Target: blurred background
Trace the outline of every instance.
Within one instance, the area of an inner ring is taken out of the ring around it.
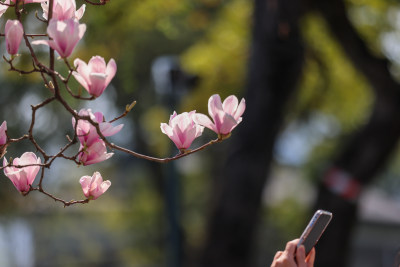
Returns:
[[[126,105],[137,99],[136,107],[119,123],[124,123],[124,130],[109,139],[115,143],[141,153],[159,157],[169,157],[179,152],[160,130],[160,122],[168,122],[170,113],[194,110],[207,114],[207,100],[213,94],[219,93],[222,99],[232,94],[245,98],[247,105],[243,121],[226,141],[172,163],[158,164],[135,158],[116,151],[111,159],[95,165],[79,167],[58,159],[47,173],[44,185],[47,190],[67,200],[84,198],[78,179],[97,170],[113,184],[97,201],[65,208],[36,191],[23,198],[3,174],[0,182],[0,266],[121,266],[144,267],[216,266],[223,267],[269,266],[276,251],[283,249],[287,241],[299,237],[316,208],[333,211],[333,220],[317,247],[317,266],[391,267],[400,248],[400,156],[397,142],[400,135],[400,3],[388,0],[280,0],[116,0],[99,7],[88,5],[81,23],[87,23],[86,33],[69,62],[78,57],[86,62],[94,55],[115,59],[118,66],[117,75],[101,97],[91,102],[69,101],[74,109],[89,108],[103,113],[110,120],[123,113]],[[7,120],[9,137],[16,138],[27,132],[31,117],[31,107],[50,95],[38,75],[22,76],[8,71],[7,64],[1,64],[0,121]],[[51,154],[56,153],[73,133],[70,115],[54,102],[38,112],[34,133],[41,146]],[[41,16],[40,4],[32,4],[24,18],[26,32],[43,32],[43,26],[35,17],[35,11]],[[16,157],[34,148],[28,141],[9,146],[6,157]],[[22,44],[16,65],[30,70],[31,63]],[[206,129],[192,147],[198,146],[217,136]],[[0,22],[3,30],[6,19],[13,16],[9,10]],[[57,61],[57,68],[65,73],[62,61]],[[6,54],[4,39],[0,44],[2,53]],[[78,85],[73,79],[70,86],[78,90]],[[70,150],[71,155],[79,151],[77,146]],[[77,8],[85,2],[77,0]]]

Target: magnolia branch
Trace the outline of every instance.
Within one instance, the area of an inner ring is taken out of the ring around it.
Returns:
[[[173,141],[179,151],[175,156],[164,158],[148,156],[120,146],[110,142],[107,138],[118,133],[124,125],[111,125],[128,115],[135,105],[136,100],[126,106],[123,113],[108,122],[100,111],[93,112],[89,109],[82,109],[78,112],[73,109],[69,102],[71,97],[83,101],[92,101],[101,96],[117,72],[117,65],[114,59],[110,59],[108,63],[100,56],[93,56],[88,63],[75,58],[73,66],[68,62],[76,44],[83,36],[86,30],[86,25],[78,22],[85,10],[81,8],[72,13],[70,9],[64,10],[69,5],[60,5],[59,0],[48,0],[46,10],[42,5],[45,21],[36,16],[40,22],[45,22],[47,27],[47,34],[25,34],[22,24],[26,1],[16,0],[14,4],[6,6],[14,8],[14,12],[17,19],[7,21],[4,34],[0,34],[7,42],[7,52],[11,55],[10,60],[3,56],[4,61],[10,66],[9,71],[16,72],[22,75],[29,75],[39,73],[45,86],[52,96],[46,98],[39,104],[31,106],[31,121],[27,133],[18,138],[12,138],[8,137],[6,121],[0,126],[0,156],[3,157],[7,150],[12,144],[28,140],[34,145],[35,152],[26,152],[19,158],[10,159],[10,163],[4,158],[4,164],[0,168],[13,183],[16,188],[25,196],[32,191],[37,191],[60,203],[65,207],[76,204],[85,204],[97,198],[106,191],[112,182],[103,181],[100,173],[96,172],[91,176],[84,176],[79,179],[86,199],[66,201],[45,190],[46,170],[51,168],[56,159],[62,159],[71,161],[78,165],[89,165],[99,163],[110,158],[114,153],[108,153],[108,149],[119,151],[141,159],[161,163],[165,163],[182,158],[205,149],[210,146],[223,141],[231,135],[231,131],[241,122],[245,106],[244,98],[239,102],[235,96],[230,96],[222,102],[219,95],[212,95],[209,100],[209,114],[213,114],[211,120],[205,114],[199,114],[194,111],[179,114],[173,113],[168,123],[161,123],[161,131]],[[72,137],[66,136],[67,141],[56,154],[52,155],[46,153],[37,140],[34,132],[36,125],[38,111],[53,102],[69,113],[72,117],[74,133]],[[29,51],[33,66],[32,70],[22,70],[14,65],[14,59],[18,56],[17,52],[22,39]],[[190,149],[192,142],[201,135],[206,126],[217,134],[218,138],[210,141],[194,149]],[[49,46],[48,55],[48,65],[44,64],[38,57],[33,49],[34,45],[45,45]],[[68,70],[66,78],[55,69],[55,52],[59,55]],[[77,95],[69,86],[72,76],[80,84]],[[96,2],[85,0],[86,3],[93,5],[105,5],[109,0],[100,0]],[[41,171],[39,181],[36,187],[31,186],[40,170]],[[81,88],[85,89],[90,96],[86,97],[81,95]],[[71,6],[76,6],[75,0],[62,0],[71,2]],[[37,37],[45,37],[45,40],[32,40]],[[80,145],[78,149],[71,153],[76,144]],[[38,151],[42,157],[37,156]]]

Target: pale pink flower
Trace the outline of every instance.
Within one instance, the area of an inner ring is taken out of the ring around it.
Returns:
[[[77,69],[73,73],[76,80],[88,91],[90,95],[97,97],[101,95],[115,75],[117,68],[117,66],[114,59],[110,59],[107,65],[103,57],[97,56],[93,56],[87,64],[83,61],[79,59],[75,59],[74,64]]]
[[[82,145],[89,146],[98,141],[100,138],[95,127],[87,120],[78,120],[77,124],[74,117],[72,119],[72,124]],[[91,109],[81,109],[78,114],[80,116],[88,116],[95,122],[99,123],[100,132],[106,137],[111,136],[117,133],[122,129],[124,125],[122,124],[116,126],[112,126],[111,123],[104,122],[104,117],[102,113],[98,112],[92,113]]]
[[[96,199],[106,191],[107,191],[110,186],[111,186],[111,182],[109,180],[103,181],[103,179],[100,173],[98,172],[94,172],[93,176],[85,176],[81,177],[80,182],[84,195],[88,198],[94,200]]]
[[[3,122],[0,126],[0,146],[5,145],[7,141],[7,137],[6,133],[7,129],[7,123],[8,122],[4,121]]]
[[[48,0],[20,0],[20,3],[23,2],[26,4],[33,3],[41,3],[46,1]],[[16,2],[15,0],[11,0],[12,2]]]
[[[219,94],[215,94],[210,97],[208,103],[208,110],[209,114],[213,120],[213,123],[206,115],[202,114],[195,114],[193,118],[195,122],[212,130],[219,135],[228,135],[242,120],[242,115],[245,109],[245,101],[243,98],[238,104],[238,99],[233,95],[227,97],[222,104]]]
[[[66,58],[70,56],[78,42],[83,36],[86,30],[86,24],[81,24],[75,19],[69,19],[61,21],[55,19],[51,19],[47,28],[47,32],[49,36],[53,40],[41,40],[33,41],[32,44],[37,45],[43,44],[49,46],[58,52],[58,53],[62,58]]]
[[[8,167],[4,167],[8,165],[6,158],[3,159],[3,163],[4,171],[5,175],[11,180],[14,185],[20,192],[25,193],[29,191],[32,184],[34,180],[40,169],[40,166],[37,165],[41,163],[41,159],[36,156],[33,152],[26,152],[19,158],[15,158],[12,163],[14,166]],[[26,167],[17,168],[16,166],[26,166]],[[27,165],[32,165],[28,167]]]
[[[0,17],[6,12],[9,6],[7,5],[10,4],[10,0],[7,0],[3,2],[0,2]],[[3,3],[6,5],[1,4]]]
[[[84,4],[78,9],[80,10],[76,10],[76,4],[75,0],[54,0],[53,5],[53,11],[52,18],[59,20],[74,19],[80,20],[82,17],[85,11],[86,5]],[[46,1],[41,4],[43,11],[43,18],[47,20],[48,18],[49,5],[49,1]]]
[[[168,136],[175,144],[179,150],[184,150],[190,147],[195,138],[199,137],[202,134],[204,127],[201,126],[194,123],[193,116],[196,114],[195,111],[181,113],[178,116],[175,111],[170,117],[169,124],[161,123],[160,127],[162,132]]]
[[[100,139],[97,140],[97,141],[93,143],[89,146],[81,145],[80,147],[80,151],[81,151],[78,156],[78,161],[84,165],[89,165],[101,162],[106,160],[112,157],[114,153],[107,153],[107,150],[106,145],[104,141]]]
[[[5,27],[5,35],[7,52],[11,55],[13,55],[17,54],[19,47],[23,37],[24,32],[22,24],[17,20],[7,20]]]

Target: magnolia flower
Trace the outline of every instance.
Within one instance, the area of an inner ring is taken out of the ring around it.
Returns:
[[[83,36],[86,30],[86,24],[79,24],[78,20],[72,19],[68,19],[61,21],[55,19],[51,19],[47,28],[47,32],[49,36],[53,40],[41,40],[33,41],[32,44],[37,45],[43,44],[49,46],[58,52],[58,53],[62,58],[66,58],[70,56],[78,42]]]
[[[245,109],[245,101],[243,98],[238,104],[238,99],[233,95],[226,98],[222,104],[221,99],[219,95],[215,94],[210,97],[208,103],[208,110],[209,114],[213,120],[213,123],[206,115],[202,114],[195,114],[193,118],[195,122],[212,130],[221,136],[229,135],[232,130],[242,121],[242,115]]]
[[[80,120],[76,123],[75,118],[72,118],[72,124],[80,141],[82,145],[89,146],[101,139],[97,132],[96,127],[92,125],[89,121],[85,120]],[[122,124],[116,126],[112,126],[111,123],[104,122],[104,117],[102,113],[98,112],[92,113],[91,109],[81,109],[78,114],[80,116],[88,116],[95,122],[99,123],[99,127],[100,131],[105,137],[114,135],[120,131],[124,125]]]
[[[54,0],[53,5],[53,11],[52,18],[59,20],[74,19],[80,20],[82,17],[85,11],[86,5],[84,4],[78,9],[80,10],[76,10],[76,4],[75,0]],[[48,18],[49,5],[49,1],[46,1],[41,4],[43,11],[43,18],[47,20]]]
[[[100,139],[88,146],[80,145],[80,151],[81,151],[78,156],[78,161],[84,165],[89,165],[101,162],[106,160],[112,157],[114,153],[107,153],[107,150],[106,145],[104,141]]]
[[[94,172],[93,176],[85,176],[81,177],[80,182],[84,194],[87,198],[95,200],[96,199],[106,191],[111,186],[111,182],[109,180],[103,181],[101,174],[98,172]]]
[[[20,21],[16,20],[7,20],[5,27],[5,35],[7,52],[11,55],[13,55],[17,54],[19,47],[23,37],[24,32],[23,27]]]
[[[10,0],[7,0],[3,2],[0,2],[0,17],[6,12],[8,8],[8,4],[10,4]],[[2,4],[3,3],[5,4]]]
[[[48,0],[20,0],[20,3],[23,2],[26,4],[33,3],[41,3],[46,1]],[[15,0],[11,0],[12,2],[16,2]]]
[[[12,163],[15,166],[7,167],[4,167],[8,165],[8,161],[4,158],[3,162],[4,172],[7,177],[11,180],[14,185],[20,192],[24,193],[29,192],[31,186],[36,176],[40,169],[40,166],[37,165],[41,163],[41,159],[36,157],[36,155],[32,152],[26,152],[19,158],[15,158]],[[26,167],[17,168],[16,166],[26,166]],[[27,165],[32,165],[28,167]]]
[[[6,133],[7,129],[7,125],[6,121],[2,121],[4,122],[0,125],[0,146],[5,145],[7,141],[7,137]]]
[[[162,132],[168,136],[175,144],[179,150],[184,150],[190,147],[194,139],[198,137],[202,134],[204,127],[198,125],[194,123],[193,118],[195,111],[181,113],[178,116],[175,111],[170,117],[169,124],[161,123],[160,127]]]
[[[114,60],[115,59],[111,59],[106,66],[105,59],[99,56],[93,56],[87,64],[83,61],[79,59],[75,59],[74,64],[77,70],[72,73],[77,81],[92,95],[96,97],[100,96],[108,85],[112,79],[115,75],[117,68],[117,66]]]

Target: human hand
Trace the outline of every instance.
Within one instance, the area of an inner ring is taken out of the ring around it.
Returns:
[[[315,250],[314,247],[306,258],[304,245],[296,249],[299,239],[295,239],[287,243],[285,251],[279,251],[277,252],[271,265],[271,267],[313,267],[315,258]]]

